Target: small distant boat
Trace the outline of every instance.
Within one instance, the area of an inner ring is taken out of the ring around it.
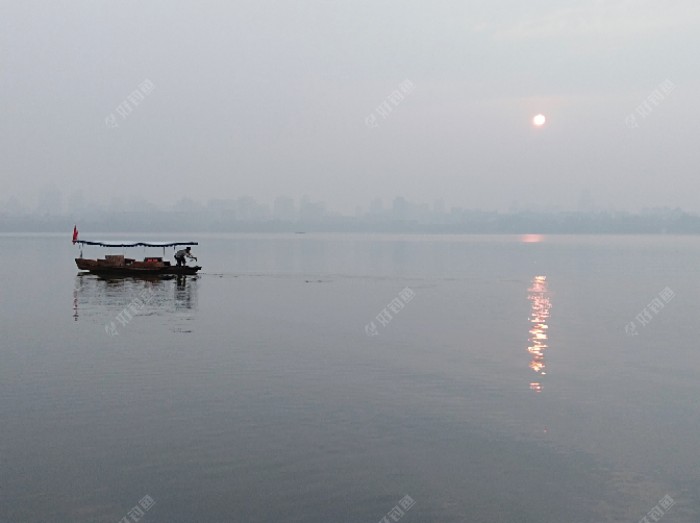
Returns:
[[[182,266],[172,265],[170,261],[164,260],[166,247],[190,246],[199,244],[195,242],[151,243],[144,242],[126,243],[111,243],[77,240],[74,234],[74,243],[81,245],[80,257],[75,259],[78,269],[102,276],[141,276],[145,277],[181,275],[194,275],[201,270],[201,266]],[[99,246],[109,248],[119,247],[123,248],[144,247],[163,248],[163,257],[147,256],[141,261],[121,255],[107,255],[103,258],[97,259],[89,259],[83,258],[82,245]]]

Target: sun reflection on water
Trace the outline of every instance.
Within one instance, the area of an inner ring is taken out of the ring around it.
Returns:
[[[547,283],[546,276],[535,276],[528,291],[528,298],[531,302],[531,313],[529,319],[531,326],[529,332],[530,335],[529,340],[528,351],[531,355],[531,359],[528,367],[540,376],[546,375],[545,351],[548,349],[548,329],[547,320],[550,314],[551,305]],[[543,388],[541,380],[530,382],[530,389],[536,392],[541,392]]]

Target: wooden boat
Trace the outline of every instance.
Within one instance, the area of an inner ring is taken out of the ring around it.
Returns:
[[[111,243],[77,240],[73,242],[81,245],[80,257],[75,259],[78,269],[102,276],[132,276],[151,277],[181,275],[194,275],[201,270],[201,266],[182,266],[172,265],[170,261],[164,260],[166,247],[174,247],[188,245],[198,245],[198,242],[150,243],[143,242],[131,243]],[[141,246],[163,248],[163,257],[147,256],[142,262],[132,258],[128,258],[123,255],[108,255],[100,259],[89,259],[83,258],[82,245],[91,245],[105,247],[117,247],[128,248]]]

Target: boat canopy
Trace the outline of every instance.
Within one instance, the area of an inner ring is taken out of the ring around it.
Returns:
[[[89,245],[105,247],[160,247],[160,248],[181,246],[182,245],[198,245],[198,242],[135,242],[121,243],[103,242],[80,240],[75,241],[75,243],[83,245]]]

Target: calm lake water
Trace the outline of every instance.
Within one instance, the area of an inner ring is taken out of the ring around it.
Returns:
[[[135,239],[201,241],[194,251],[204,269],[199,277],[161,281],[109,280],[78,274],[73,259],[78,253],[68,235],[0,235],[6,268],[0,279],[0,522],[381,522],[550,522],[637,522],[650,512],[668,523],[700,521],[700,320],[700,238],[685,237],[281,235],[207,235]],[[88,237],[84,239],[134,239],[133,235]],[[97,248],[85,248],[86,258],[105,254]],[[142,248],[128,252],[142,258]]]

